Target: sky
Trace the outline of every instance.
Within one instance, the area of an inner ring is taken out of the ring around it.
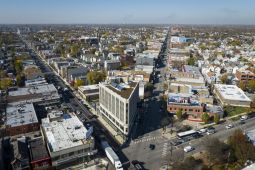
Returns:
[[[0,0],[0,24],[221,24],[234,24],[255,25],[255,0]]]

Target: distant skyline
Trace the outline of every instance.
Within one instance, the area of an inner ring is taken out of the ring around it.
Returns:
[[[255,25],[255,0],[0,0],[0,24],[221,24],[234,24]]]

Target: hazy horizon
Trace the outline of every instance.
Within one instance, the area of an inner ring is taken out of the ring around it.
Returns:
[[[77,0],[40,0],[1,0],[0,15],[0,24],[183,24],[206,25],[255,25],[255,12],[253,8],[255,5],[255,1],[249,0],[242,1],[240,0],[216,0],[212,1],[200,0],[148,0],[130,0],[126,1],[118,0],[95,0],[91,1]]]

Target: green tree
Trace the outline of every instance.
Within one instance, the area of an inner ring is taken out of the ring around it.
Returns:
[[[21,60],[15,60],[15,65],[14,65],[16,73],[21,73],[23,69],[22,62]]]
[[[209,122],[210,118],[209,114],[207,113],[203,113],[202,116],[202,121],[206,124]]]
[[[145,91],[153,91],[154,87],[155,86],[151,83],[149,82],[145,84]]]
[[[169,85],[167,84],[169,83],[164,83],[163,86],[163,88],[165,91],[168,90]]]
[[[19,87],[21,87],[25,85],[25,76],[22,74],[18,73],[16,76],[16,82]]]
[[[74,88],[77,89],[79,88],[77,87],[84,85],[84,81],[80,79],[77,79],[74,84]]]
[[[205,148],[210,161],[213,164],[220,164],[226,162],[228,154],[229,147],[228,146],[228,145],[220,141],[216,138],[209,138],[204,141]]]
[[[247,86],[250,91],[255,92],[255,80],[251,80],[249,81]]]
[[[220,118],[219,114],[215,114],[214,117],[214,122],[215,124],[219,124],[220,120]]]
[[[73,44],[71,47],[71,56],[73,56],[74,57],[75,56],[76,58],[79,51],[79,46],[77,44]]]
[[[233,149],[235,156],[238,160],[240,162],[243,164],[244,163],[248,160],[255,160],[255,147],[248,139],[243,133],[240,129],[238,130],[236,130],[228,139],[228,143],[231,149]]]
[[[180,119],[182,118],[182,111],[179,109],[176,113],[177,118]]]
[[[12,80],[9,78],[2,78],[4,79],[0,79],[0,89],[5,90],[10,87],[11,87],[12,83]]]
[[[87,76],[86,75],[89,84],[98,84],[100,82],[105,80],[106,78],[106,73],[104,72],[92,71],[88,73]]]
[[[240,88],[243,90],[245,90],[245,83],[242,81],[240,81],[238,85],[239,85],[239,89]]]
[[[188,63],[188,65],[194,66],[195,64],[195,58],[194,57],[190,57],[187,61]]]
[[[223,84],[226,84],[228,79],[228,75],[227,74],[223,74],[220,79]]]
[[[202,161],[200,160],[196,160],[195,158],[191,156],[192,157],[188,157],[183,160],[185,161],[179,161],[181,160],[174,161],[174,164],[172,166],[173,169],[176,170],[190,170],[192,169],[197,170],[195,169],[200,169],[201,165],[202,165]]]

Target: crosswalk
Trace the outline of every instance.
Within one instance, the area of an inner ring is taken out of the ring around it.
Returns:
[[[152,137],[148,137],[139,139],[133,141],[132,144],[136,144],[144,142],[152,141],[153,140],[160,139],[163,137],[161,136],[156,136]]]
[[[163,159],[167,154],[168,144],[169,143],[164,143],[163,146],[162,155],[161,155]]]

